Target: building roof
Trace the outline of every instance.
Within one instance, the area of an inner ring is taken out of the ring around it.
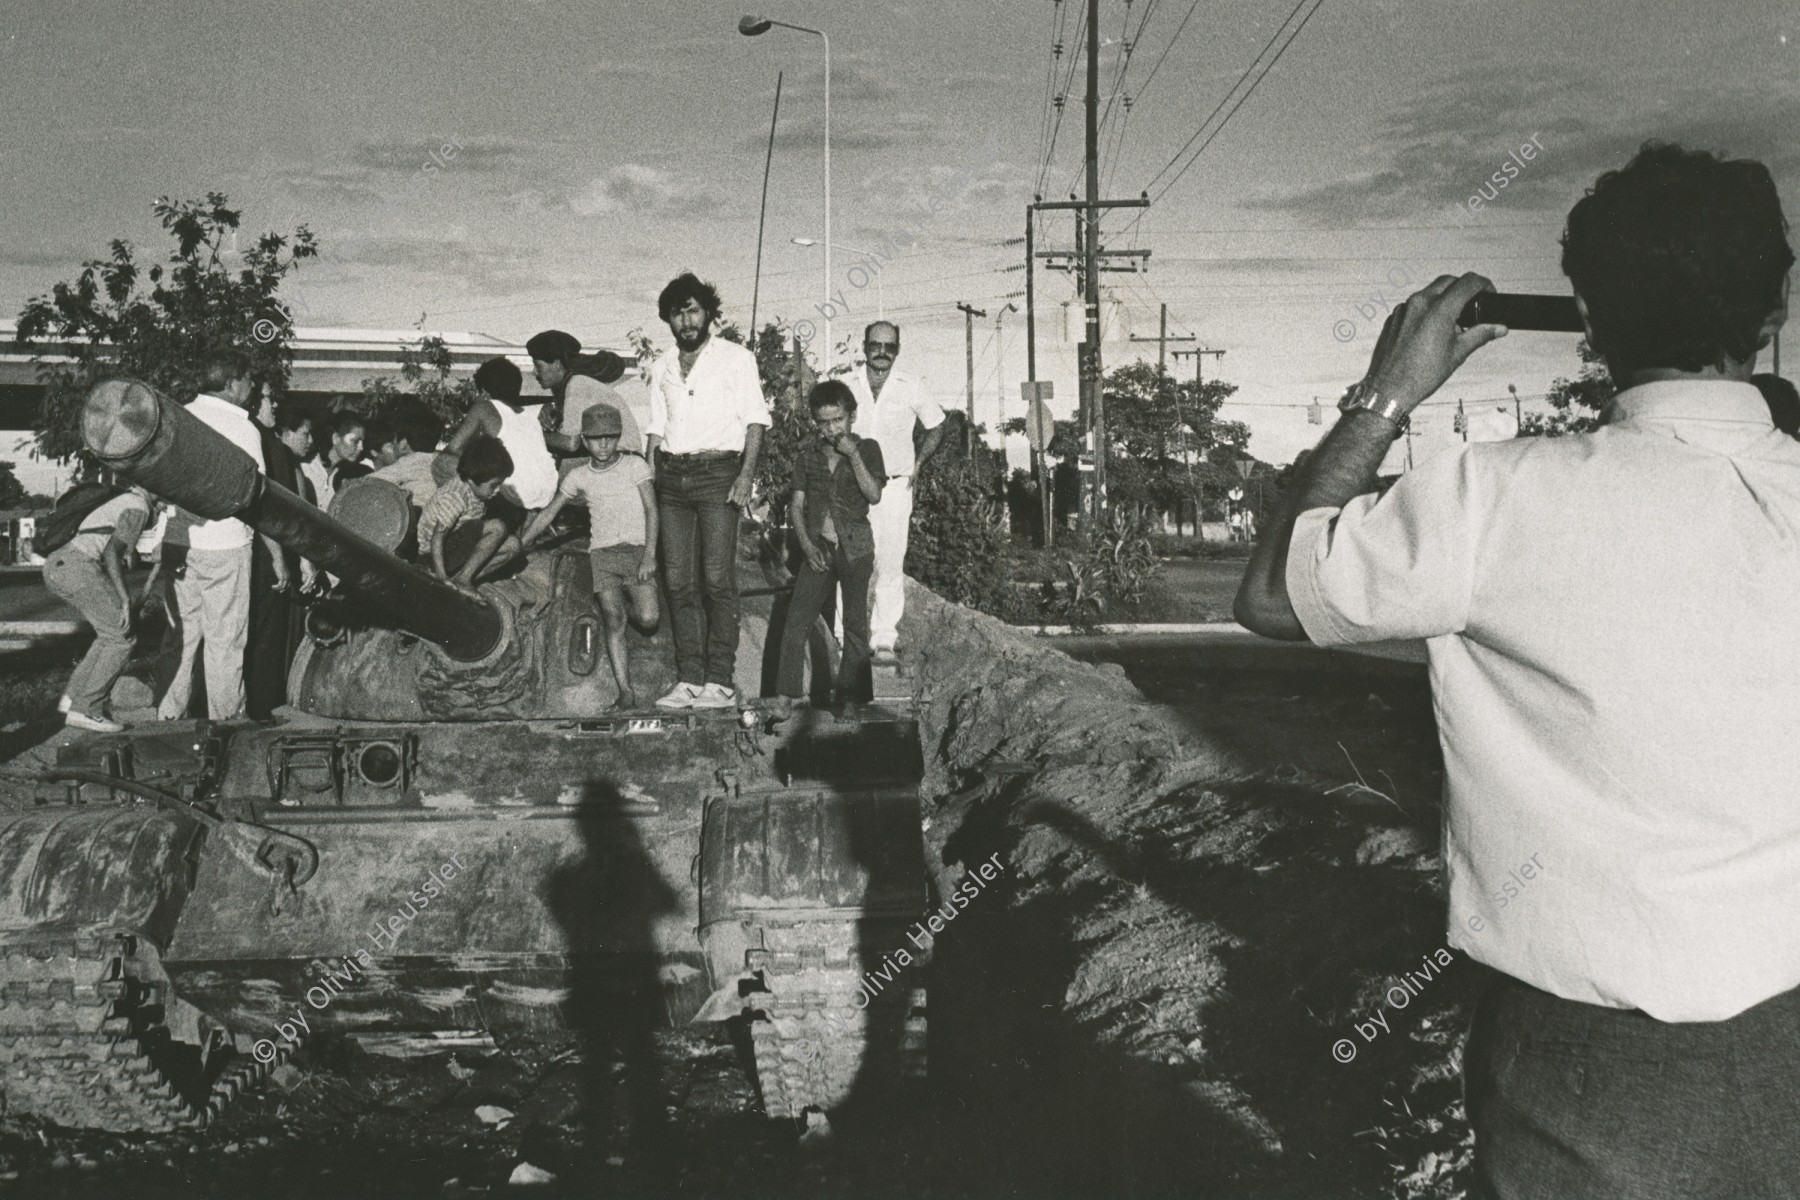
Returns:
[[[523,346],[485,333],[460,331],[424,331],[413,329],[364,329],[341,327],[295,327],[291,348],[294,356],[288,384],[290,392],[319,394],[360,393],[364,379],[379,376],[399,377],[398,355],[402,345],[415,346],[425,337],[440,337],[451,351],[453,376],[470,377],[481,362],[496,356],[508,357],[523,370],[525,397],[543,396],[532,375],[530,359]],[[0,321],[0,387],[38,387],[36,358],[52,361],[69,356],[69,343],[19,343],[14,321]],[[630,365],[636,356],[627,349],[620,355]]]

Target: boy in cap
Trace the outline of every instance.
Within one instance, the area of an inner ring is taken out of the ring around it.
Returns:
[[[591,581],[600,610],[609,656],[619,693],[613,709],[626,712],[639,706],[630,681],[624,632],[627,619],[643,633],[654,632],[660,618],[655,579],[658,526],[656,497],[651,469],[643,457],[620,450],[623,423],[619,410],[608,404],[593,404],[582,413],[581,440],[588,457],[565,474],[552,501],[530,521],[521,538],[527,548],[550,527],[569,501],[585,502],[589,512]]]

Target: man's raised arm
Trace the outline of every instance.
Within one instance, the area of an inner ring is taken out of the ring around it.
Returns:
[[[1242,626],[1267,637],[1298,642],[1309,638],[1294,610],[1286,587],[1287,567],[1296,520],[1302,513],[1321,508],[1341,508],[1356,496],[1375,491],[1378,468],[1409,413],[1436,390],[1479,347],[1505,334],[1505,327],[1490,324],[1459,331],[1455,319],[1470,298],[1493,287],[1484,277],[1471,273],[1455,278],[1443,275],[1391,312],[1375,347],[1363,392],[1391,417],[1371,409],[1353,409],[1344,414],[1299,472],[1292,501],[1256,546],[1234,602],[1233,615]]]

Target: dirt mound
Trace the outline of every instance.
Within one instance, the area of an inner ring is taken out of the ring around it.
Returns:
[[[1373,789],[1261,761],[1141,695],[1119,667],[1083,665],[1042,642],[914,588],[906,622],[927,745],[927,845],[941,899],[953,897],[982,861],[1001,863],[1000,877],[943,926],[933,960],[933,1061],[950,1105],[977,1114],[992,1180],[1034,1193],[1382,1196],[1432,1152],[1428,1175],[1443,1175],[1462,1156],[1462,1129],[1439,1112],[1455,1105],[1454,1057],[1476,969],[1445,948],[1435,814],[1366,800]],[[1361,743],[1365,756],[1417,756],[1416,729],[1389,745]],[[1285,736],[1333,743],[1333,730],[1294,727]],[[1431,1106],[1412,1122],[1406,1104]]]

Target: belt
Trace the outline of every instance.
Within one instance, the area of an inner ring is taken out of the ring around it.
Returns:
[[[722,461],[728,459],[735,459],[741,457],[741,451],[719,450],[713,451],[704,451],[687,454],[678,454],[661,451],[665,459],[681,462],[699,462]]]

